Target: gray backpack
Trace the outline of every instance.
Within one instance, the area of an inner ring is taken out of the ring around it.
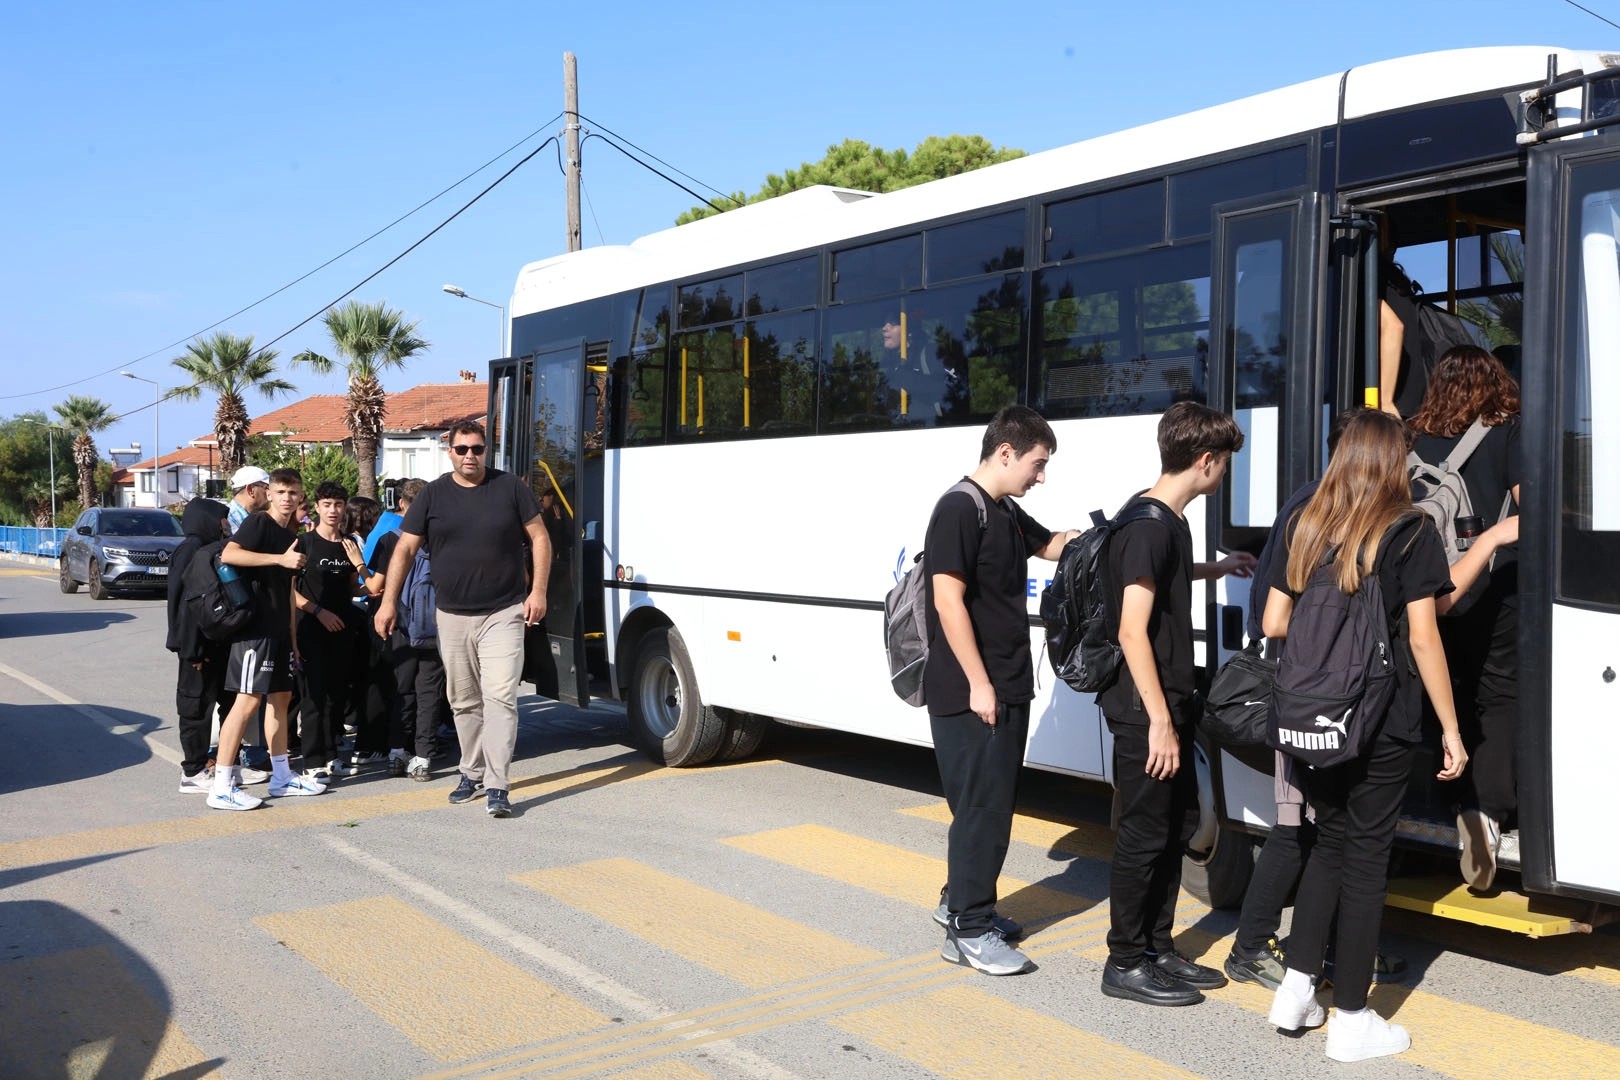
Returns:
[[[1459,546],[1455,522],[1457,518],[1475,516],[1467,486],[1461,474],[1462,468],[1485,438],[1488,431],[1482,420],[1476,419],[1445,459],[1437,464],[1427,463],[1413,451],[1407,456],[1413,501],[1435,524],[1444,547],[1448,565],[1453,565],[1462,558],[1465,548]],[[1494,525],[1512,509],[1510,492],[1494,518],[1482,521],[1485,528]]]
[[[928,654],[926,570],[923,560],[926,552],[918,551],[911,568],[905,571],[884,599],[884,636],[892,686],[896,694],[908,704],[920,707],[926,704],[923,678]],[[980,531],[986,527],[986,508],[980,489],[974,484],[965,480],[951,487],[945,494],[962,491],[971,496],[977,508]]]

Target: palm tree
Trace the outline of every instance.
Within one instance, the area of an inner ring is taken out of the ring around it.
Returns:
[[[75,436],[72,446],[72,456],[78,472],[80,506],[86,508],[95,505],[93,483],[95,467],[99,457],[92,435],[109,427],[115,418],[109,405],[99,399],[87,396],[74,395],[54,408],[63,428]]]
[[[247,463],[247,439],[250,423],[244,396],[249,389],[256,389],[267,398],[296,390],[293,384],[273,376],[278,352],[268,349],[255,352],[252,335],[241,337],[222,331],[207,339],[198,339],[189,343],[185,354],[170,361],[192,378],[191,384],[173,389],[171,396],[194,401],[206,389],[218,392],[218,403],[214,419],[214,428],[219,454],[221,472],[228,475]]]
[[[348,379],[348,399],[343,418],[350,432],[359,469],[359,495],[376,498],[376,455],[386,414],[386,397],[378,375],[386,368],[403,368],[407,359],[430,348],[428,342],[414,335],[419,322],[406,322],[403,313],[389,308],[384,303],[368,304],[350,300],[345,306],[328,310],[323,320]],[[330,359],[307,349],[293,357],[293,364],[307,364],[318,374],[327,374],[337,365]]]

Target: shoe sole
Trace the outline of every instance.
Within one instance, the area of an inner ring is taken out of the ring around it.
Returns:
[[[479,789],[464,797],[457,798],[454,793],[447,800],[453,805],[464,805],[484,796],[484,789]]]
[[[1238,983],[1248,983],[1261,986],[1273,992],[1280,986],[1281,980],[1270,981],[1261,975],[1239,967],[1234,967],[1229,963],[1223,966],[1224,970],[1230,981]]]
[[[1123,988],[1115,987],[1103,982],[1101,989],[1105,996],[1152,1006],[1165,1007],[1182,1007],[1202,1003],[1206,997],[1200,992],[1190,996],[1168,997],[1145,996]]]
[[[433,779],[431,775],[425,772],[408,774],[412,780],[419,782],[427,782]]]
[[[1291,1009],[1287,1014],[1281,1014],[1275,1000],[1266,1020],[1277,1028],[1286,1031],[1314,1030],[1326,1023],[1327,1018],[1326,1009],[1316,1002],[1314,1007],[1318,1011],[1314,1017],[1310,1004],[1296,1015]]]
[[[268,793],[271,798],[310,796],[325,794],[325,787],[319,790],[311,790],[300,788],[289,788],[278,791],[272,788]]]
[[[1403,1045],[1390,1044],[1384,1047],[1356,1049],[1348,1052],[1340,1050],[1326,1049],[1326,1057],[1342,1063],[1352,1063],[1401,1054],[1410,1048],[1412,1042],[1408,1034]]]
[[[227,811],[250,811],[260,808],[264,805],[262,801],[251,805],[223,804],[218,804],[211,801],[207,803],[208,808],[213,809]]]
[[[487,811],[490,817],[502,819],[507,818],[511,816],[511,812],[510,808],[488,808]]]

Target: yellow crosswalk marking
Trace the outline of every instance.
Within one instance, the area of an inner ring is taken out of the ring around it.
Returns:
[[[1400,984],[1375,985],[1368,1004],[1386,1018],[1407,1027],[1413,1044],[1398,1060],[1463,1080],[1486,1076],[1523,1076],[1554,1080],[1620,1075],[1620,1048]],[[1210,1001],[1236,1005],[1263,1018],[1269,1011],[1274,993],[1256,985],[1235,983],[1209,993]],[[1178,949],[1191,958],[1212,964],[1222,960],[1233,936],[1220,937],[1195,929],[1178,932]],[[1086,950],[1083,955],[1099,963],[1106,959],[1106,947]],[[1262,1019],[1255,1030],[1258,1039],[1271,1032]],[[1322,997],[1324,1004],[1332,1002],[1330,989]]]
[[[1100,1070],[1141,1080],[1173,1080],[1197,1075],[1032,1010],[1012,1004],[988,992],[965,986],[951,986],[925,995],[844,1015],[831,1020],[832,1025],[869,1041],[881,1049],[949,1078],[1029,1078],[1039,1080],[1063,1076],[1082,1076]]]
[[[608,1024],[608,1019],[397,899],[381,897],[259,917],[254,921],[438,1060],[448,1062]]]
[[[679,1060],[670,1060],[631,1069],[627,1071],[608,1074],[615,1080],[709,1080],[711,1074]]]
[[[181,1072],[196,1077],[216,1075],[218,1062],[210,1062],[173,1022],[167,1003],[159,1003],[133,978],[113,948],[94,946],[50,955],[6,962],[0,991],[0,1071],[9,1076],[157,1078]]]
[[[1013,816],[1012,840],[1018,842],[1078,857],[1091,858],[1106,862],[1111,860],[1113,851],[1113,833],[1105,827],[1092,822],[1064,820],[1019,813]],[[947,825],[953,820],[948,804],[939,802],[902,810],[903,814]]]
[[[513,879],[654,943],[686,959],[757,989],[822,974],[883,958],[878,953],[631,860],[616,858],[516,875]]]
[[[818,825],[804,825],[725,839],[727,845],[824,877],[828,877],[886,897],[931,909],[937,906],[938,890],[947,877],[945,860]],[[1096,900],[1021,881],[1004,875],[998,881],[999,909],[1002,913],[1031,927],[1092,907]]]

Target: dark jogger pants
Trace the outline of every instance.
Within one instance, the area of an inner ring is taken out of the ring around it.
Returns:
[[[194,668],[191,663],[183,658],[179,659],[176,693],[177,727],[183,757],[182,767],[186,775],[195,775],[206,766],[216,708],[227,712],[235,695],[224,690],[228,648],[207,650],[201,669]]]
[[[1111,926],[1108,936],[1110,962],[1125,970],[1139,965],[1147,951],[1167,952],[1173,948],[1172,928],[1184,852],[1197,824],[1198,806],[1191,724],[1175,726],[1180,743],[1180,766],[1175,776],[1166,782],[1147,776],[1148,726],[1108,722],[1114,739],[1114,779],[1119,801],[1119,821],[1110,879]]]
[[[990,928],[997,901],[997,882],[1007,851],[1029,724],[1029,702],[1000,706],[998,724],[991,728],[972,712],[930,716],[936,759],[952,819],[948,835],[948,907],[953,931],[961,938],[978,937]]]

